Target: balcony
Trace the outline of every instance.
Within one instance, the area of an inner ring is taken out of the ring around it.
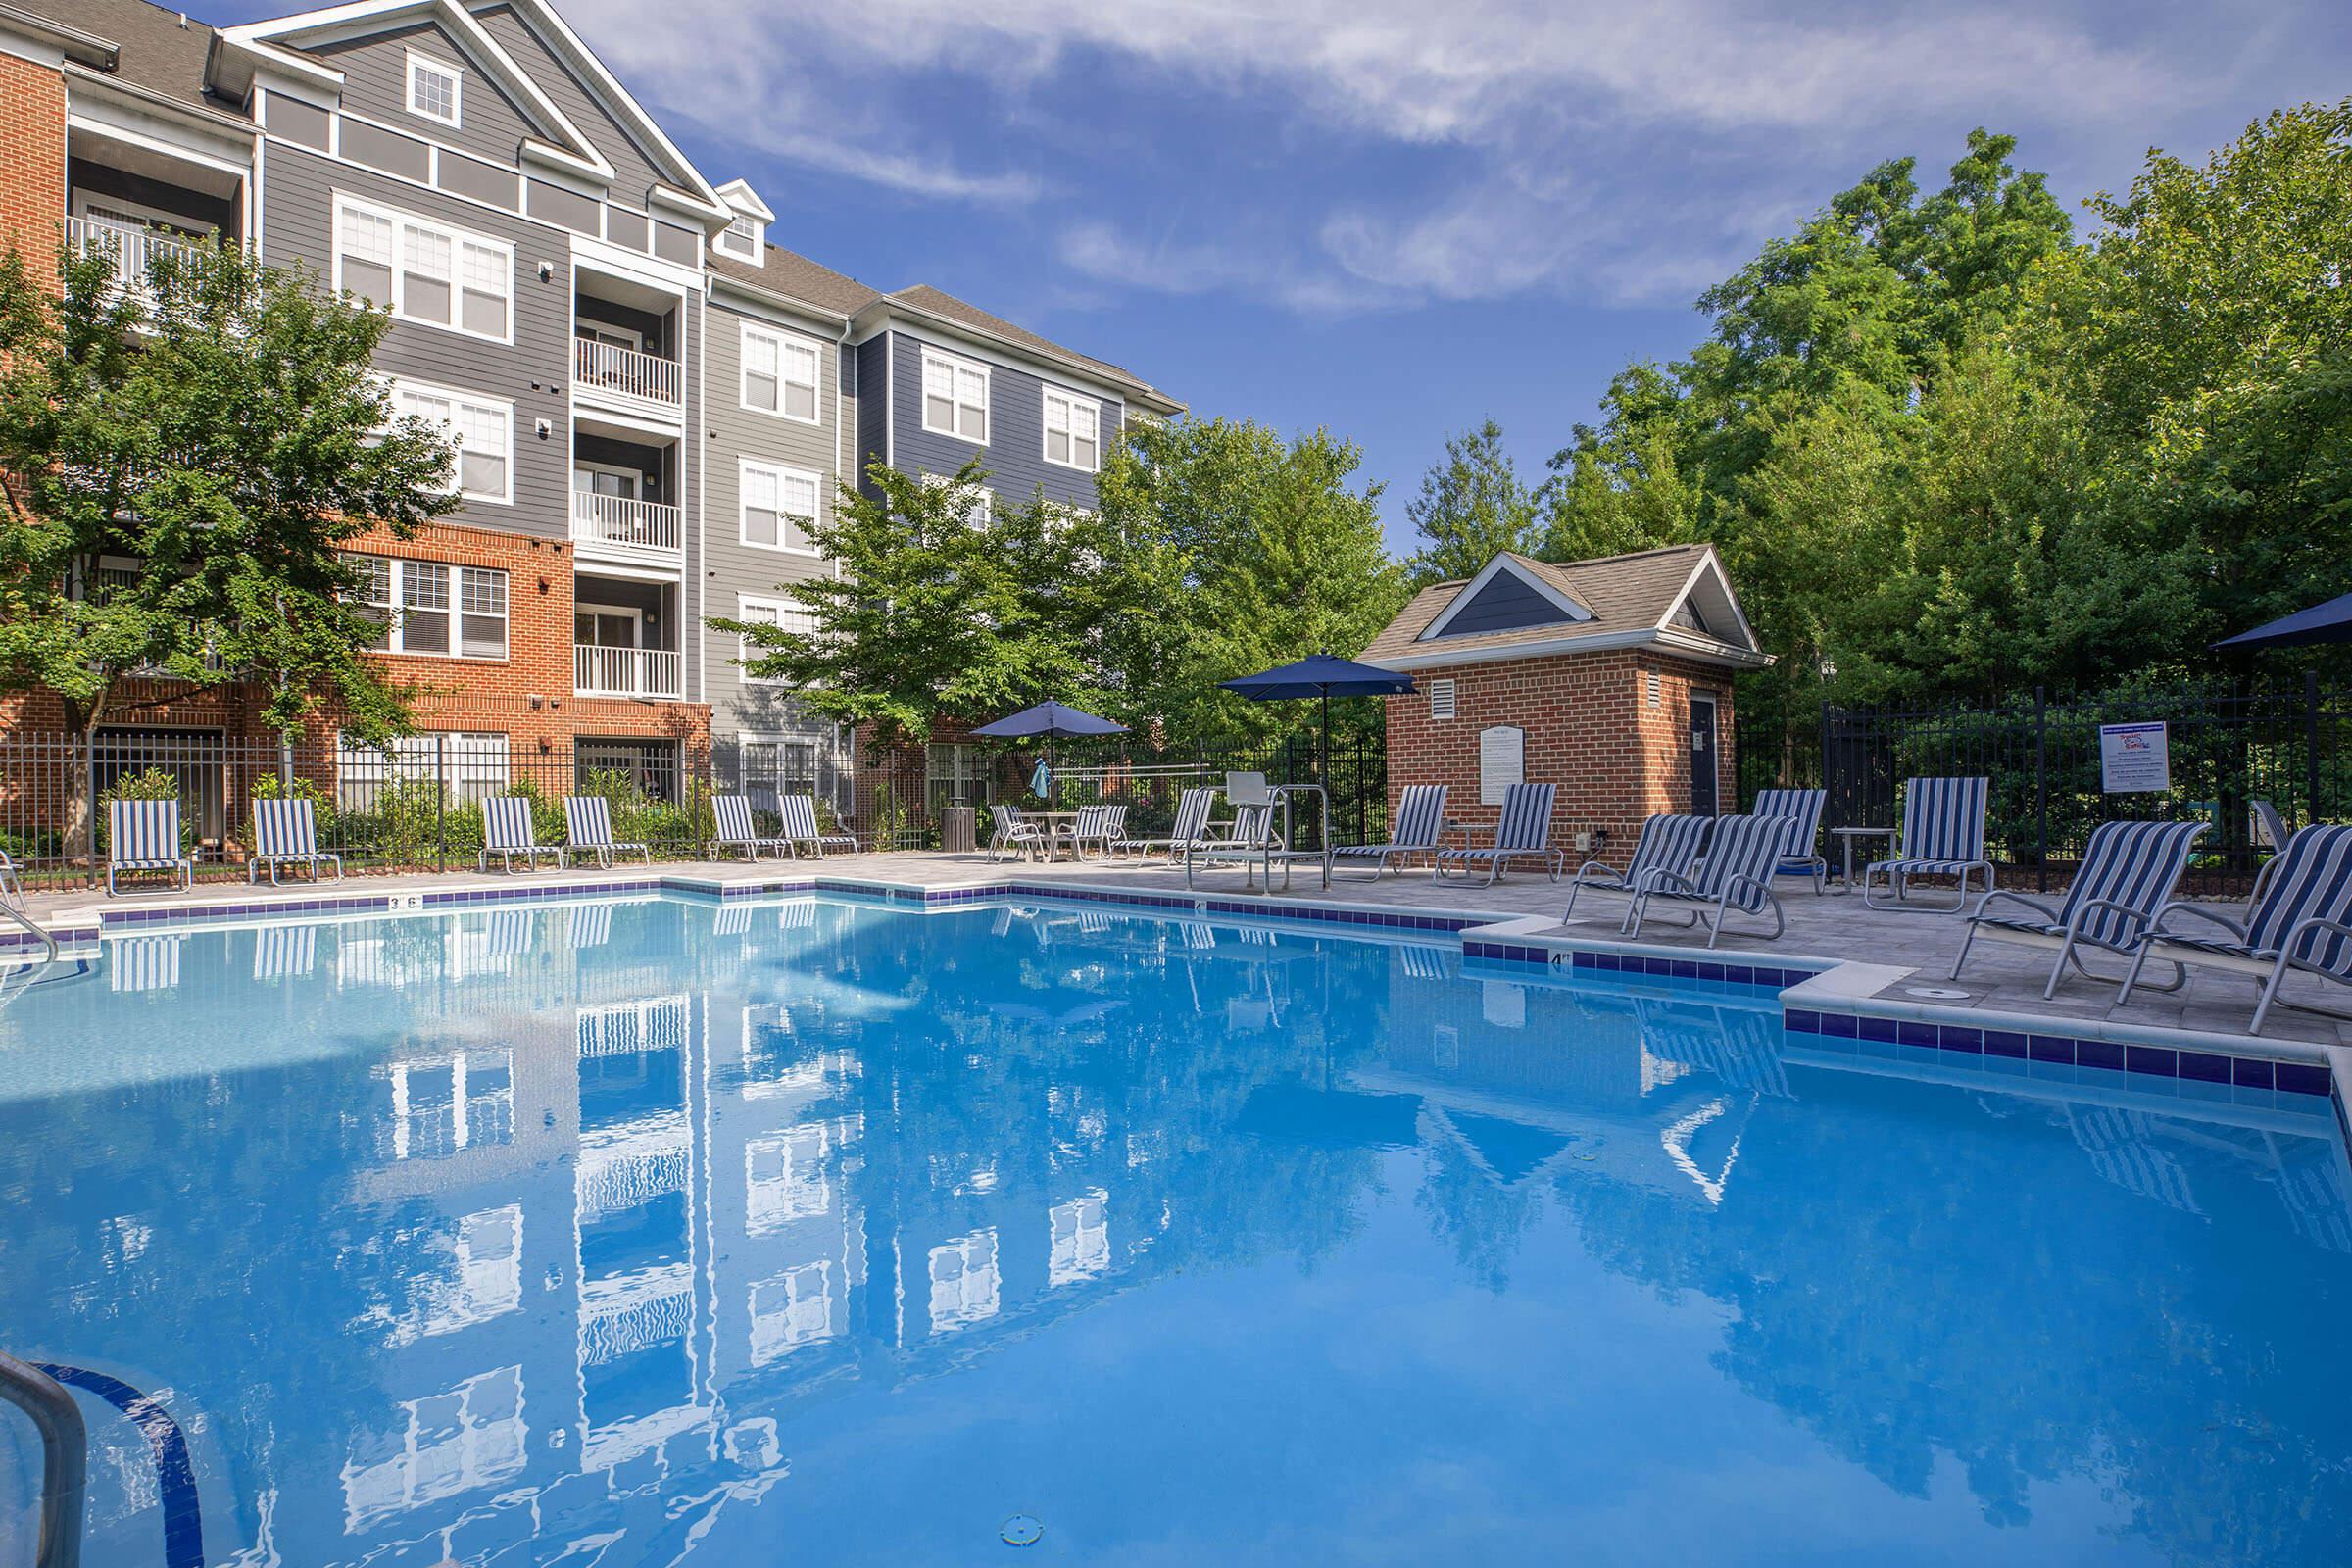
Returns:
[[[581,337],[575,339],[574,386],[577,393],[635,412],[651,412],[673,421],[682,415],[682,378],[680,363],[652,354]]]
[[[676,506],[574,489],[571,494],[571,540],[584,550],[675,564],[682,559],[682,511]]]
[[[203,249],[203,243],[170,231],[140,227],[97,218],[75,217],[67,219],[68,245],[76,256],[106,255],[113,259],[116,289],[130,291],[144,290],[151,262],[163,256],[192,256]]]
[[[678,651],[607,646],[575,645],[575,696],[676,700],[682,696],[682,655]]]

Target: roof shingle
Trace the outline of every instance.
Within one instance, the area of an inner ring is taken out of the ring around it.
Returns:
[[[1421,590],[1358,657],[1370,662],[1413,655],[1485,653],[1520,645],[1561,643],[1655,627],[1672,612],[1698,564],[1712,553],[1706,544],[1689,544],[1578,563],[1549,564],[1512,553],[1508,558],[1519,567],[1558,588],[1593,612],[1591,621],[1568,621],[1420,642],[1421,635],[1468,584],[1469,578],[1439,583]]]

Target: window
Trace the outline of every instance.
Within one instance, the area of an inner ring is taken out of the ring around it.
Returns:
[[[412,51],[407,54],[408,83],[408,107],[412,112],[451,126],[460,124],[462,70],[455,66]]]
[[[1099,403],[1050,387],[1044,391],[1045,458],[1048,462],[1093,472],[1099,468]]]
[[[514,259],[511,245],[346,197],[338,197],[335,223],[335,287],[390,309],[396,318],[509,342]]]
[[[985,484],[969,485],[969,495],[964,499],[962,518],[966,526],[975,530],[985,530],[991,525],[994,513],[994,494]],[[922,483],[928,488],[939,489],[951,487],[956,482],[948,476],[935,474],[922,475]]]
[[[820,348],[813,340],[747,324],[743,327],[743,371],[742,404],[747,408],[808,422],[819,422],[818,404]]]
[[[1451,720],[1455,715],[1455,683],[1452,678],[1432,680],[1429,687],[1430,716],[1432,720]]]
[[[814,613],[790,601],[739,595],[737,619],[750,623],[776,626],[787,632],[811,637],[818,635],[819,626]],[[747,639],[739,638],[739,659],[748,660],[759,657],[766,651]],[[748,684],[779,684],[775,677],[759,677],[746,672],[742,677]]]
[[[344,733],[337,733],[337,805],[348,811],[372,812],[379,808],[385,789],[407,780],[443,778],[450,787],[453,804],[470,804],[484,798],[509,793],[509,737],[504,733],[427,732],[395,739],[383,750]]]
[[[354,555],[347,559],[363,575],[356,603],[382,626],[370,646],[386,653],[503,661],[508,655],[508,574],[502,570]]]
[[[745,460],[741,466],[741,542],[748,546],[815,555],[808,533],[817,515],[819,479],[816,474]]]
[[[922,357],[923,429],[985,445],[988,439],[989,371],[985,367],[925,349]]]
[[[760,225],[757,220],[745,215],[737,215],[718,237],[717,246],[721,251],[748,260],[758,262],[761,242]]]
[[[926,800],[931,817],[936,819],[940,808],[952,805],[987,806],[993,802],[994,779],[989,760],[977,745],[930,744],[925,747]]]
[[[475,398],[431,387],[396,382],[391,390],[394,413],[399,417],[414,417],[440,428],[456,449],[456,478],[458,491],[470,500],[504,504],[511,502],[512,403]]]

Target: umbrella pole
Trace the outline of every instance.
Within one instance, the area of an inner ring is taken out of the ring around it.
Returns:
[[[1330,737],[1329,689],[1327,685],[1321,690],[1320,764],[1317,782],[1323,792],[1322,798],[1321,836],[1327,840],[1329,828],[1331,791],[1329,743]],[[1328,843],[1319,843],[1318,848],[1328,851]]]

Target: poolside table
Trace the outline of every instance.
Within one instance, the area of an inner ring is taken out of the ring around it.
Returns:
[[[1851,891],[1855,885],[1853,861],[1857,840],[1876,837],[1891,842],[1897,830],[1890,826],[1846,826],[1830,829],[1831,836],[1842,842],[1842,869],[1840,893]]]

